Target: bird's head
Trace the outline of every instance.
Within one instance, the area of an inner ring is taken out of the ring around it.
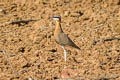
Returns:
[[[57,21],[61,21],[61,16],[55,16],[54,15],[53,20]]]

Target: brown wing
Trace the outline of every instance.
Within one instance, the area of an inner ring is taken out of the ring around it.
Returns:
[[[78,49],[80,49],[68,36],[64,33],[63,32],[58,34],[59,42],[60,45],[68,45]]]

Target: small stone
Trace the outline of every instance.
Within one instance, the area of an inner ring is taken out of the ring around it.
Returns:
[[[28,80],[35,80],[32,78],[28,78]]]
[[[6,11],[5,10],[0,8],[0,13],[6,14]]]
[[[69,11],[65,11],[64,15],[65,17],[69,16],[70,12]]]
[[[33,41],[34,44],[40,44],[40,43],[42,39],[39,37],[35,37]]]
[[[71,17],[79,17],[81,15],[78,13],[73,12],[72,14],[71,12]]]

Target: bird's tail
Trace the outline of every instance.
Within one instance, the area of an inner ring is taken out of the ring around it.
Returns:
[[[80,49],[75,43],[74,46],[75,48],[80,50]]]
[[[70,42],[72,42],[71,46],[79,50],[81,49],[72,41]]]

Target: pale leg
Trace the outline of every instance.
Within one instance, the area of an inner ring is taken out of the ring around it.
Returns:
[[[67,53],[65,49],[64,46],[61,46],[64,51],[64,59],[66,63]]]

